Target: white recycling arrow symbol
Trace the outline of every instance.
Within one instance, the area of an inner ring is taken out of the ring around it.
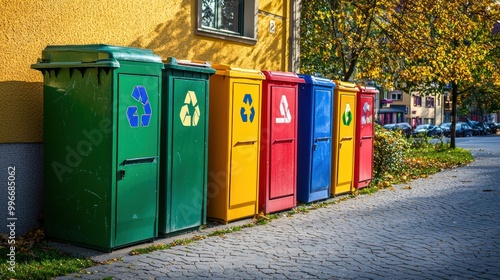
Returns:
[[[285,95],[282,95],[281,101],[280,104],[280,112],[282,117],[278,118],[276,118],[276,123],[290,123],[292,118],[291,115],[288,105],[288,103]]]

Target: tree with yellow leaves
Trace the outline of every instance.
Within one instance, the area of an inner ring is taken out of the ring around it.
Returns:
[[[498,35],[492,33],[495,23],[500,20],[499,5],[496,0],[478,0],[474,1],[454,0],[421,0],[419,1],[402,1],[396,10],[386,14],[386,24],[385,29],[389,37],[388,46],[392,53],[398,55],[401,66],[395,72],[397,79],[402,82],[403,88],[409,91],[417,90],[422,93],[442,92],[442,88],[451,84],[452,106],[451,147],[455,148],[455,129],[458,94],[469,92],[481,92],[481,88],[496,86],[500,86],[498,46]]]
[[[419,91],[421,95],[440,94],[446,86],[451,86],[453,103],[452,133],[455,129],[457,96],[474,88],[489,86],[500,86],[498,44],[498,35],[492,32],[493,27],[500,20],[498,0],[478,0],[474,1],[456,0],[367,0],[353,1],[325,0],[311,0],[302,2],[301,17],[301,71],[305,73],[318,73],[334,79],[359,81],[372,80],[385,87],[402,89],[408,92]],[[451,145],[455,148],[455,140],[452,136]]]

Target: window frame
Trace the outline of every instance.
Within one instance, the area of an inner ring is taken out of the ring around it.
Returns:
[[[421,96],[416,96],[418,95],[414,96],[413,100],[414,102],[414,106],[417,107],[421,107]]]
[[[242,1],[244,5],[241,12],[241,18],[239,18],[239,28],[240,33],[230,32],[232,31],[213,28],[202,25],[202,0],[197,0],[197,23],[196,34],[198,35],[210,37],[225,40],[234,41],[247,44],[254,45],[257,43],[257,32],[258,10],[258,0],[246,0]]]
[[[391,92],[391,100],[396,100],[400,101],[403,100],[403,92],[399,90],[396,90]],[[398,98],[393,98],[395,96]]]
[[[426,97],[426,102],[425,107],[428,108],[434,108],[435,106],[435,99],[432,97]]]

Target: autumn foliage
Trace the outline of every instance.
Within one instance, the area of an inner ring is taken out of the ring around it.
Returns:
[[[394,0],[369,0],[353,1],[313,0],[303,1],[301,12],[301,71],[312,74],[316,73],[336,79],[360,81],[371,80],[390,87],[420,87],[446,85],[453,81],[479,86],[489,83],[499,86],[498,34],[494,35],[492,30],[496,22],[500,21],[499,6],[496,0],[465,1],[461,0],[424,0],[416,1]]]

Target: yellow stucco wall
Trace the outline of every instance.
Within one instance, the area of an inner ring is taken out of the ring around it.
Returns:
[[[0,143],[33,142],[43,142],[42,117],[42,76],[38,71],[30,69],[30,65],[36,62],[46,45],[90,44],[99,43],[152,49],[156,53],[164,58],[171,56],[184,59],[206,60],[215,63],[224,63],[246,68],[278,70],[284,71],[288,70],[289,58],[289,0],[258,0],[259,9],[257,43],[253,45],[196,35],[197,0],[138,0],[134,1],[116,0],[26,1],[20,0],[4,1],[0,15],[0,85],[0,93],[3,98],[0,104]],[[273,35],[269,31],[269,20],[276,21],[276,31]]]

